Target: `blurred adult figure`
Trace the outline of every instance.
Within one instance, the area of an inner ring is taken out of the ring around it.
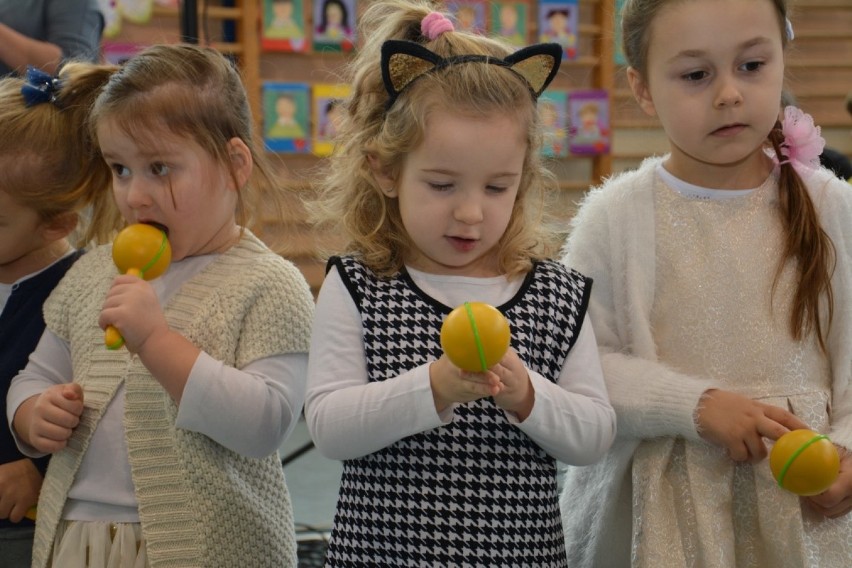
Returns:
[[[100,43],[104,22],[97,0],[0,0],[0,76],[11,74],[23,74],[29,64],[54,75],[62,61],[71,58],[97,61],[100,56]]]

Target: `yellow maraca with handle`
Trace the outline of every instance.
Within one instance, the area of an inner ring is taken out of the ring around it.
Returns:
[[[113,243],[112,255],[115,264],[121,273],[134,275],[147,280],[151,280],[160,276],[168,269],[171,259],[171,248],[165,230],[150,224],[138,223],[125,227],[116,237]],[[116,328],[110,325],[105,331],[105,344],[108,349],[118,349],[124,345],[124,339]]]
[[[510,328],[508,322],[499,310],[489,304],[478,302],[465,302],[450,313],[445,319],[440,332],[441,345],[449,360],[460,369],[472,372],[484,372],[502,359],[510,345]]]

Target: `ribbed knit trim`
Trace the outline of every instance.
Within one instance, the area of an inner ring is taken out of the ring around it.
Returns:
[[[102,299],[114,276],[109,246],[98,248],[84,258],[81,269],[57,288],[58,293],[44,305],[48,326],[71,343],[75,378],[85,389],[85,410],[67,448],[53,457],[43,489],[34,552],[34,566],[47,566],[63,505],[94,430],[123,379],[126,387],[124,424],[133,479],[151,566],[202,566],[214,551],[203,549],[204,528],[218,519],[199,518],[196,487],[191,481],[213,465],[209,451],[197,444],[218,446],[204,436],[178,436],[174,426],[177,407],[140,361],[126,352],[105,350],[96,320]],[[163,309],[169,326],[227,364],[238,366],[280,352],[307,352],[313,303],[306,283],[296,268],[270,251],[248,231],[241,241],[184,284]],[[215,463],[229,470],[231,477],[209,476],[226,484],[230,478],[244,487],[209,487],[210,492],[219,490],[224,501],[254,496],[251,505],[264,523],[274,524],[282,542],[268,543],[277,553],[264,555],[259,549],[252,565],[280,566],[282,562],[295,564],[295,542],[288,496],[277,456],[255,461],[222,451]],[[219,328],[204,317],[217,309]],[[223,327],[228,332],[209,337],[204,332]],[[252,475],[257,484],[240,480],[243,474]],[[285,324],[286,333],[274,333],[279,322]],[[264,506],[263,500],[280,505],[273,510]],[[250,308],[258,317],[242,319]],[[198,461],[187,460],[186,451],[196,455]],[[259,488],[270,488],[267,495],[257,495]]]

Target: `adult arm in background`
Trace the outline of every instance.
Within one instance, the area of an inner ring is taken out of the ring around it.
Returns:
[[[40,6],[19,6],[6,10],[15,21],[0,19],[0,59],[10,70],[22,75],[28,65],[38,67],[51,74],[55,74],[62,61],[69,59],[98,60],[100,43],[104,22],[96,0],[47,0],[35,4]],[[31,12],[41,6],[43,13]]]

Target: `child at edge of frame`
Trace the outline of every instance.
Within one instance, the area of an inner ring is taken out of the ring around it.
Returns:
[[[111,68],[66,63],[56,77],[31,67],[21,76],[0,78],[0,258],[0,382],[3,402],[14,377],[26,364],[44,330],[43,303],[71,265],[79,259],[88,243],[108,243],[119,216],[111,202],[108,173],[92,164],[98,159],[90,138],[84,135],[88,109],[109,73]],[[32,561],[32,545],[35,528],[33,514],[49,458],[29,458],[17,448],[8,422],[4,422],[0,436],[0,565],[10,568],[29,568]]]
[[[290,499],[277,451],[299,418],[303,404],[313,302],[307,283],[297,268],[270,249],[248,229],[262,207],[265,216],[283,215],[287,201],[252,133],[252,119],[241,77],[230,61],[214,49],[178,44],[150,46],[112,73],[93,105],[88,123],[103,160],[100,166],[112,175],[112,194],[125,222],[154,224],[168,235],[172,262],[161,277],[148,281],[131,274],[118,274],[108,245],[92,249],[73,266],[45,303],[47,329],[26,368],[14,379],[6,407],[22,450],[29,455],[52,454],[38,505],[33,566],[251,566],[275,568],[296,566],[296,544]],[[104,329],[113,325],[123,337],[125,347],[109,351],[104,344]]]
[[[604,460],[587,468],[567,468],[561,498],[570,563],[579,567],[845,567],[852,556],[852,410],[852,256],[852,193],[846,183],[818,164],[825,143],[811,117],[792,105],[780,110],[785,77],[785,54],[795,36],[785,0],[626,0],[622,20],[628,83],[642,111],[658,119],[671,146],[667,154],[646,159],[637,169],[619,174],[587,194],[573,222],[563,261],[595,279],[589,311],[599,345],[606,384],[618,417],[619,435]],[[828,436],[840,454],[839,476],[824,493],[802,497],[780,487],[766,459],[774,442],[789,431],[806,428]]]

